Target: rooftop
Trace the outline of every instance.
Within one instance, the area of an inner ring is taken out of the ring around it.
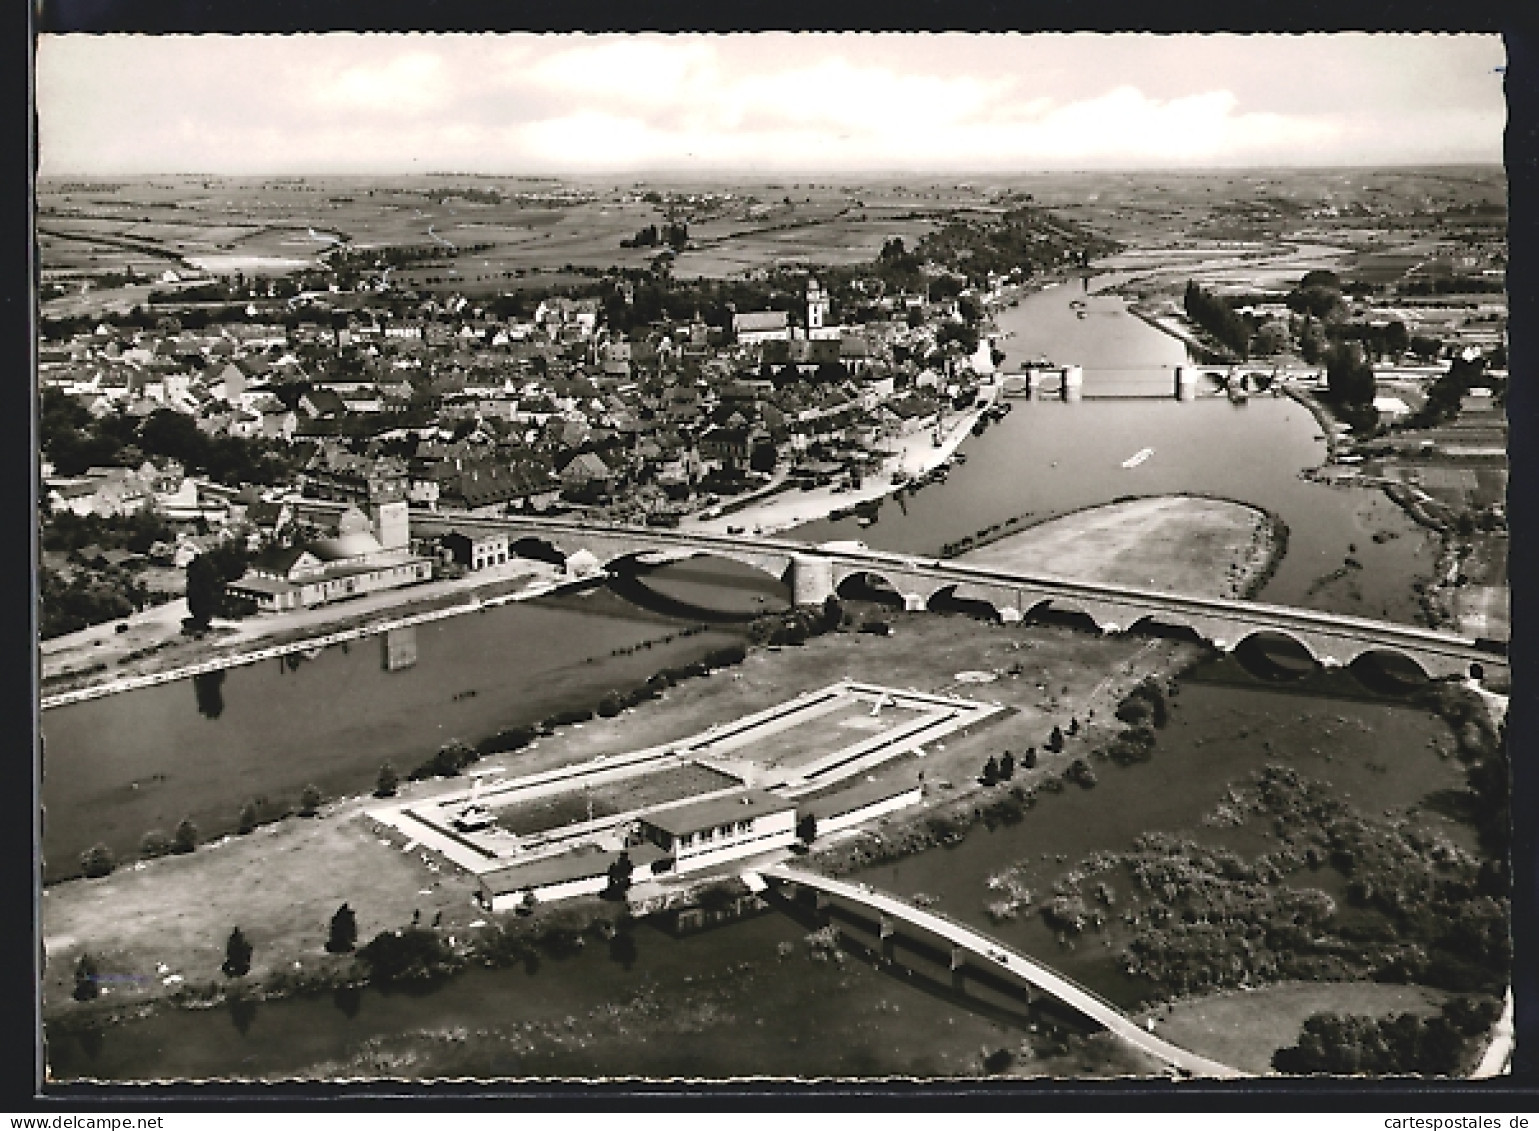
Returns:
[[[796,803],[762,790],[748,789],[730,795],[693,802],[646,814],[642,819],[647,824],[675,836],[679,836],[743,819],[794,810]]]

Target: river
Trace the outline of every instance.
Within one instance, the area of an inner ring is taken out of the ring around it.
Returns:
[[[534,723],[563,707],[592,706],[609,690],[635,687],[663,666],[687,663],[742,636],[727,627],[682,637],[687,622],[644,611],[604,590],[509,604],[416,626],[417,662],[407,669],[387,671],[379,637],[327,647],[308,660],[299,654],[56,708],[44,712],[45,875],[50,879],[75,873],[78,854],[102,841],[121,859],[132,858],[147,830],[169,832],[190,816],[206,840],[235,830],[242,805],[263,798],[260,815],[277,816],[311,783],[328,796],[368,792],[384,760],[404,776],[452,738],[475,744],[506,726]],[[647,640],[652,647],[614,656]]]
[[[593,940],[575,957],[540,962],[538,969],[472,970],[427,992],[352,992],[193,1012],[168,1011],[91,1034],[55,1034],[48,1056],[56,1078],[132,1079],[330,1075],[734,1075],[743,1074],[942,1075],[975,1071],[980,1047],[1016,1046],[1026,1033],[1020,1024],[959,1005],[944,993],[853,959],[839,966],[809,959],[803,925],[775,912],[680,938],[641,922],[620,947]],[[862,880],[901,893],[940,896],[940,909],[997,935],[1131,1009],[1147,995],[1147,986],[1120,970],[1116,933],[1085,935],[1072,950],[1035,916],[997,925],[986,914],[988,875],[1017,860],[1031,860],[1028,883],[1039,892],[1090,851],[1128,849],[1137,833],[1152,829],[1179,832],[1252,855],[1272,847],[1252,829],[1211,829],[1201,822],[1234,784],[1271,762],[1285,762],[1381,809],[1405,809],[1463,781],[1446,726],[1424,712],[1362,690],[1345,672],[1318,676],[1302,686],[1268,685],[1224,658],[1186,677],[1152,761],[1125,767],[1103,765],[1097,787],[1045,794],[1016,826],[974,827],[960,844],[865,871]],[[1331,891],[1343,881],[1327,867],[1308,881]],[[1431,820],[1468,844],[1469,831],[1433,814]]]
[[[1178,403],[1173,396],[1173,367],[1186,361],[1184,344],[1127,313],[1121,299],[1084,290],[1079,281],[1032,294],[997,316],[1009,370],[1045,354],[1056,363],[1084,365],[1084,400],[1012,399],[1012,413],[962,447],[967,462],[951,469],[946,483],[887,498],[874,525],[862,527],[855,518],[811,523],[788,533],[810,541],[857,539],[879,549],[933,556],[943,545],[1027,512],[1036,520],[1128,496],[1186,492],[1230,498],[1270,510],[1289,526],[1288,551],[1258,599],[1362,616],[1422,624],[1413,582],[1431,577],[1438,550],[1436,539],[1377,489],[1333,487],[1300,479],[1300,473],[1324,462],[1326,446],[1311,413],[1289,398],[1256,397],[1238,406],[1219,396]],[[1121,464],[1146,446],[1155,454],[1131,470]],[[1079,319],[1071,303],[1086,301],[1087,318]],[[1114,286],[1122,276],[1108,276],[1099,285]],[[1342,570],[1348,556],[1362,568]]]

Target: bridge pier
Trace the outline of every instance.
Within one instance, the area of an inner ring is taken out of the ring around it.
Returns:
[[[1073,365],[1062,368],[1061,391],[1062,398],[1065,402],[1076,403],[1082,400],[1084,375],[1082,366]]]
[[[1174,374],[1174,394],[1177,401],[1186,402],[1195,400],[1197,395],[1198,375],[1196,370],[1187,366],[1176,366]]]
[[[799,606],[821,605],[835,593],[832,564],[829,560],[799,554],[793,556],[790,569],[790,585],[794,605]]]
[[[923,612],[927,610],[928,606],[926,599],[923,595],[916,593],[902,593],[905,611],[914,612]]]

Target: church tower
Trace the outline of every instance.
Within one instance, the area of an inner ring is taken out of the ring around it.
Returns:
[[[807,325],[810,337],[814,336],[811,331],[819,330],[824,327],[829,308],[828,298],[815,278],[809,277],[807,292]]]

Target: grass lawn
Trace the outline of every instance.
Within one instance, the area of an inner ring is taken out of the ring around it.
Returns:
[[[1345,983],[1308,983],[1292,982],[1246,992],[1227,993],[1182,1002],[1155,1010],[1156,1033],[1181,1046],[1250,1073],[1270,1073],[1272,1053],[1296,1043],[1305,1020],[1313,1014],[1324,1012],[1382,1017],[1394,1013],[1434,1014],[1452,994],[1426,987],[1365,982]]]

